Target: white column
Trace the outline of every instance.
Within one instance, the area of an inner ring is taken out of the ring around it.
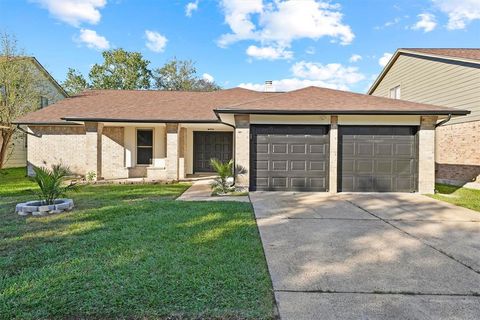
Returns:
[[[419,144],[418,176],[418,192],[424,194],[433,194],[435,187],[435,125],[437,121],[437,116],[425,116],[421,118],[421,122],[420,129],[418,134]]]
[[[178,124],[174,124],[168,123],[166,126],[166,176],[168,180],[178,180],[179,176],[178,155],[179,157],[179,139]]]
[[[329,136],[330,139],[329,144],[329,167],[328,182],[329,184],[328,189],[330,193],[337,193],[338,186],[337,182],[338,176],[338,116],[331,116],[331,122]]]
[[[242,187],[249,187],[250,163],[250,119],[249,115],[235,115],[235,163],[236,181],[236,185]]]
[[[103,124],[95,122],[85,122],[86,138],[86,169],[85,175],[91,172],[95,173],[96,177],[95,176],[96,180],[102,179],[102,138]]]

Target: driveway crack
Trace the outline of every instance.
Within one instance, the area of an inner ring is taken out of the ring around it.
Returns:
[[[361,210],[373,216],[401,232],[419,241],[425,245],[454,261],[469,269],[478,274],[480,274],[480,271],[465,263],[459,260],[453,256],[446,252],[428,243],[423,239],[412,234],[398,227],[391,223],[386,219],[384,219],[359,205],[349,200],[345,199],[342,199],[345,201],[356,207]]]

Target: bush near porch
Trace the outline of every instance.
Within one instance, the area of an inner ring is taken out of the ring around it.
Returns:
[[[182,202],[173,200],[187,188],[188,184],[148,185],[94,185],[82,187],[80,191],[71,195],[78,207],[70,213],[38,218],[24,218],[13,213],[15,203],[31,199],[34,183],[24,177],[25,169],[8,169],[0,172],[0,279],[0,314],[6,318],[140,318],[144,319],[173,318],[267,319],[273,318],[273,298],[271,285],[257,229],[250,204],[229,202]]]

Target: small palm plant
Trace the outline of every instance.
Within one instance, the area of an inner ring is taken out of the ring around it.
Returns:
[[[214,193],[221,194],[225,194],[232,190],[231,184],[229,182],[229,178],[233,178],[233,167],[234,163],[232,159],[226,162],[223,162],[217,159],[210,159],[210,163],[212,167],[218,175],[214,180],[214,181],[211,185]]]
[[[55,204],[55,200],[63,196],[69,191],[76,190],[76,186],[73,182],[67,185],[64,183],[66,178],[70,173],[69,169],[61,164],[53,165],[51,169],[43,167],[35,167],[34,169],[35,175],[34,180],[40,188],[40,192],[35,192],[39,197],[45,205],[50,205]]]

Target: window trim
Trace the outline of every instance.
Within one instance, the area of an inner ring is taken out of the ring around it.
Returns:
[[[401,85],[397,85],[395,86],[390,88],[389,91],[389,98],[394,99],[401,99]],[[392,92],[394,93],[394,97],[392,97]]]
[[[142,167],[148,167],[153,166],[154,161],[155,147],[155,128],[145,127],[146,128],[141,127],[139,128],[135,128],[135,166]],[[138,148],[150,148],[150,146],[138,146],[138,131],[151,131],[152,133],[152,147],[151,145],[152,151],[152,156],[151,163],[149,164],[139,164],[138,161]]]

